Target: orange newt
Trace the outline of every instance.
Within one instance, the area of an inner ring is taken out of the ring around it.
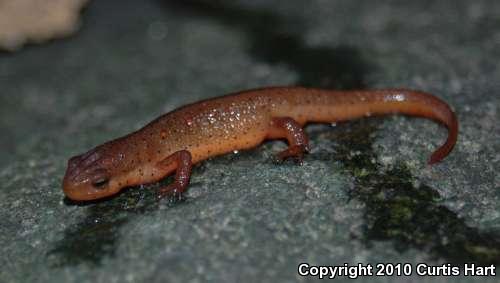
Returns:
[[[174,183],[159,189],[159,198],[173,193],[179,194],[185,191],[189,182],[192,165],[210,157],[238,150],[255,147],[267,139],[286,139],[289,145],[287,149],[277,154],[277,160],[293,157],[301,161],[304,153],[309,150],[308,139],[302,128],[308,122],[329,123],[354,119],[367,116],[399,113],[407,115],[429,118],[445,125],[448,129],[447,141],[430,156],[429,164],[435,163],[447,156],[457,142],[458,124],[455,114],[446,103],[433,95],[418,91],[400,89],[345,91],[326,90],[295,87],[276,87],[251,90],[189,104],[163,115],[137,131],[117,139],[105,143],[83,154],[70,158],[63,182],[63,189],[66,196],[74,200],[93,200],[113,195],[125,187],[156,182],[175,172]]]

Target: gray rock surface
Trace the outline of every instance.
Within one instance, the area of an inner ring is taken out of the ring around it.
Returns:
[[[380,262],[441,264],[471,262],[500,265],[500,128],[499,124],[500,88],[500,5],[498,1],[324,1],[228,1],[93,1],[83,14],[84,29],[71,39],[28,48],[16,54],[0,54],[0,147],[0,282],[292,282],[313,280],[297,276],[298,263],[337,265]],[[214,158],[196,166],[185,202],[154,202],[155,185],[133,188],[108,201],[78,206],[64,199],[60,186],[67,159],[105,141],[137,129],[160,114],[190,102],[248,88],[288,84],[346,89],[359,88],[406,87],[429,91],[451,103],[460,120],[460,133],[457,147],[445,161],[429,168],[425,163],[430,153],[444,138],[447,131],[429,120],[399,117],[373,118],[331,126],[315,125],[307,127],[313,149],[302,166],[271,163],[272,154],[286,146],[281,142],[269,142],[253,150]],[[410,277],[362,277],[360,282],[497,282],[497,277],[418,277],[415,273]],[[350,281],[344,276],[336,282]]]

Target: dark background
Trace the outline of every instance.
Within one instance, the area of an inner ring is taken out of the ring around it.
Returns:
[[[298,281],[298,263],[325,264],[399,262],[435,264],[473,262],[486,265],[500,263],[499,149],[500,5],[497,1],[212,1],[190,0],[186,1],[92,1],[82,14],[82,28],[75,36],[41,45],[30,45],[15,53],[0,53],[0,249],[0,282],[138,281],[177,282],[191,281],[250,282]],[[185,202],[155,202],[154,185],[134,188],[109,201],[79,206],[64,200],[60,184],[68,158],[140,127],[157,116],[189,102],[241,90],[271,85],[298,85],[340,89],[406,87],[428,91],[448,102],[456,111],[461,125],[457,146],[445,161],[430,168],[425,163],[430,153],[446,137],[446,130],[428,120],[399,117],[375,118],[329,126],[308,126],[313,151],[305,159],[304,166],[272,164],[271,156],[286,145],[271,141],[256,149],[211,159],[196,167]],[[427,277],[428,282],[485,282],[482,278]],[[407,282],[410,278],[363,278],[365,282]]]

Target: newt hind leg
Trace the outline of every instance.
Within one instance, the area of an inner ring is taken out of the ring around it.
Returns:
[[[287,149],[280,152],[276,155],[276,161],[281,162],[289,158],[294,158],[297,163],[302,164],[304,153],[309,151],[309,143],[308,138],[304,132],[301,125],[295,120],[289,117],[278,117],[276,118],[272,118],[267,136],[268,139],[276,139],[285,138],[288,142],[289,145]]]
[[[186,189],[189,183],[191,173],[192,165],[192,157],[190,152],[186,150],[181,150],[174,153],[163,160],[158,164],[165,168],[171,167],[171,166],[175,167],[175,173],[174,182],[160,189],[159,189],[157,198],[159,199],[163,198],[167,196],[172,197],[181,198],[183,193]]]

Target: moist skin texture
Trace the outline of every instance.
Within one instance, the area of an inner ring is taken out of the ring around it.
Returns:
[[[68,198],[79,201],[92,200],[110,196],[129,186],[156,182],[175,172],[175,182],[159,190],[159,198],[172,194],[181,194],[188,186],[192,165],[210,157],[233,151],[255,147],[267,139],[287,139],[289,147],[277,155],[278,161],[291,157],[301,161],[304,153],[309,150],[308,139],[302,128],[308,122],[327,123],[356,119],[375,115],[400,114],[429,118],[448,127],[448,139],[430,156],[429,165],[438,162],[450,153],[457,140],[458,124],[455,114],[445,102],[430,94],[419,91],[400,89],[345,91],[326,90],[296,87],[274,87],[245,91],[202,101],[184,106],[161,116],[137,131],[125,136],[105,143],[83,154],[70,158],[63,182],[63,191]]]

